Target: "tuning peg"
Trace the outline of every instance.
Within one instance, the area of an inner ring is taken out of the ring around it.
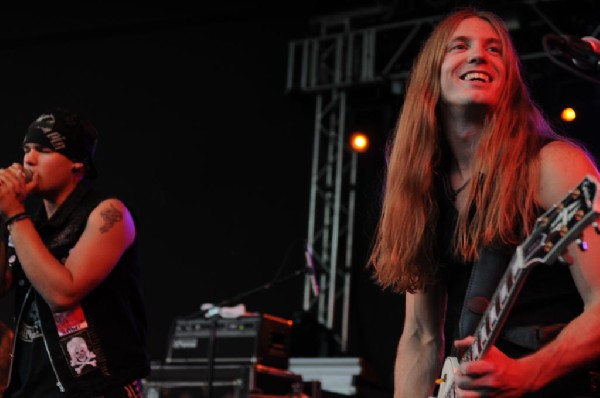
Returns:
[[[597,234],[600,234],[600,227],[597,221],[593,221],[595,222],[592,222],[592,225]]]
[[[578,246],[581,251],[585,251],[588,249],[588,245],[587,242],[580,238],[577,238],[576,241]]]

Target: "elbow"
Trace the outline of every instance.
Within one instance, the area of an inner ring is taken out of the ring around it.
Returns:
[[[74,309],[80,302],[80,298],[73,296],[60,295],[46,300],[47,303],[53,313],[58,313],[68,311]]]
[[[425,349],[425,348],[438,350],[443,344],[443,340],[442,335],[438,335],[429,333],[426,333],[422,331],[412,331],[410,332],[405,330],[401,335],[399,343],[399,347],[410,346],[414,347],[418,347],[421,349]]]

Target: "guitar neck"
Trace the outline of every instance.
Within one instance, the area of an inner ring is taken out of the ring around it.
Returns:
[[[530,271],[532,267],[525,267],[523,258],[522,247],[518,247],[516,252],[501,279],[490,301],[486,310],[482,316],[474,334],[474,339],[472,343],[461,357],[461,362],[463,362],[480,359],[495,342],[500,330],[506,319],[515,300],[525,281],[527,275]]]

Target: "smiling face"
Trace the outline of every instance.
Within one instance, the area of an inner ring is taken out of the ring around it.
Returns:
[[[446,51],[441,67],[441,104],[461,106],[473,104],[482,104],[492,107],[496,105],[505,79],[506,66],[502,54],[502,44],[498,34],[486,20],[476,17],[472,17],[463,20],[455,30],[447,44]]]

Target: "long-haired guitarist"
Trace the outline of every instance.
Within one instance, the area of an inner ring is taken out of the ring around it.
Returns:
[[[588,249],[575,236],[552,263],[532,268],[503,323],[498,325],[493,345],[479,358],[459,362],[453,373],[441,375],[444,358],[461,355],[457,348],[468,348],[480,318],[490,304],[490,298],[511,259],[523,262],[523,253],[514,251],[533,232],[537,218],[560,201],[587,176],[598,177],[596,165],[584,146],[555,132],[531,97],[523,78],[519,59],[504,22],[496,14],[474,9],[459,9],[441,21],[427,39],[413,65],[402,108],[389,148],[382,208],[369,262],[381,287],[405,294],[404,328],[398,345],[394,372],[395,398],[421,398],[437,394],[439,383],[451,383],[450,397],[587,397],[600,396],[594,389],[592,366],[600,360],[600,238],[590,222],[581,232]],[[571,217],[567,208],[558,218]],[[544,232],[538,239],[548,238]]]

